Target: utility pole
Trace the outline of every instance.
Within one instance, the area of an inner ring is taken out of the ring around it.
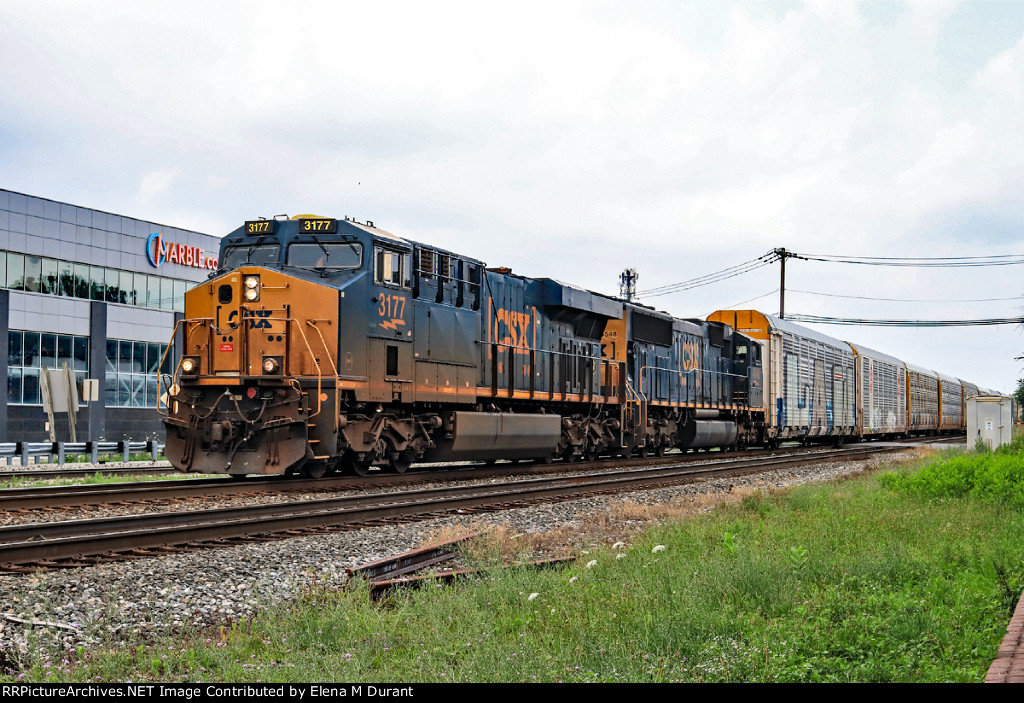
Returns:
[[[632,301],[636,295],[636,284],[638,277],[636,269],[625,269],[620,275],[620,297],[624,298],[628,301]]]
[[[785,248],[777,248],[773,251],[779,258],[781,266],[780,293],[780,319],[785,319],[785,272],[786,260],[790,255]]]

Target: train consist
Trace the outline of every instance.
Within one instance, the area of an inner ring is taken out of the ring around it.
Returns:
[[[528,278],[449,251],[401,238],[366,223],[312,216],[249,221],[222,240],[219,271],[186,294],[185,315],[174,332],[181,355],[162,410],[167,431],[166,456],[181,471],[243,475],[299,472],[315,477],[339,468],[363,475],[377,465],[402,473],[417,461],[584,458],[776,443],[782,439],[829,440],[952,429],[962,424],[964,395],[977,389],[790,324],[749,311],[721,311],[704,320],[682,320],[644,306],[590,292],[550,279]]]
[[[756,340],[764,350],[766,374],[765,435],[771,445],[785,439],[841,442],[851,439],[867,439],[963,432],[966,428],[966,400],[974,395],[1003,395],[975,384],[913,365],[855,343],[838,340],[781,319],[752,310],[720,310],[709,316],[709,320],[725,323]]]

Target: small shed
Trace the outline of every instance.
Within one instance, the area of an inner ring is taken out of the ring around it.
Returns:
[[[970,449],[980,439],[992,450],[1011,442],[1013,425],[1012,416],[1012,401],[1010,397],[999,395],[977,395],[967,398],[967,444]]]

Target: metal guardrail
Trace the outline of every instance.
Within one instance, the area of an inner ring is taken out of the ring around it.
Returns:
[[[54,463],[54,456],[58,465],[65,465],[68,456],[78,456],[89,455],[90,463],[97,464],[100,456],[120,456],[122,461],[129,462],[131,454],[148,453],[155,462],[164,449],[164,442],[151,441],[123,441],[119,442],[107,441],[73,443],[69,442],[32,442],[0,443],[0,457],[9,467],[16,457],[22,466],[29,466],[33,457],[38,459],[33,463],[41,463],[38,458],[47,457],[46,463]]]

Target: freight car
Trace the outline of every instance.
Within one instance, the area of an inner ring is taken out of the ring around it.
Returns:
[[[766,360],[767,406],[765,434],[770,445],[784,439],[840,443],[845,441],[965,431],[966,399],[981,393],[975,384],[919,367],[855,343],[838,340],[785,320],[753,310],[718,310],[707,319],[725,323],[758,341]]]
[[[760,346],[722,322],[677,319],[649,308],[582,290],[555,280],[524,277],[503,268],[488,268],[480,260],[399,237],[366,223],[315,216],[293,218],[249,221],[222,240],[219,270],[207,281],[186,293],[184,317],[175,328],[175,342],[182,353],[173,378],[167,380],[163,417],[167,430],[166,457],[182,471],[244,475],[301,472],[312,477],[343,468],[361,475],[378,465],[402,474],[415,462],[447,460],[564,459],[717,447],[735,448],[765,439]]]

